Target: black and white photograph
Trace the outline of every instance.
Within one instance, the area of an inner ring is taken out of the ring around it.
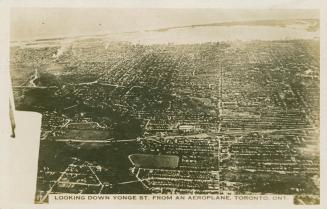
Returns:
[[[78,198],[84,195],[141,195],[164,200],[169,197],[190,195],[194,198],[247,198],[254,200],[275,195],[292,196],[292,205],[320,205],[320,9],[230,9],[208,8],[133,8],[14,7],[10,10],[9,71],[13,98],[11,110],[36,112],[42,115],[40,131],[34,200],[34,204],[49,204],[50,196]]]

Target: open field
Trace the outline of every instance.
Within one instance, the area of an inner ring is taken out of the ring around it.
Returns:
[[[179,157],[178,156],[168,155],[159,155],[141,154],[133,154],[129,156],[129,158],[131,162],[135,167],[148,168],[169,168],[173,169],[178,167],[179,159]]]

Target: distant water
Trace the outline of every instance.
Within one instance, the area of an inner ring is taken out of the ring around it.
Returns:
[[[61,46],[61,50],[65,50],[74,43],[75,40],[94,38],[103,41],[106,47],[112,42],[128,42],[136,44],[143,44],[147,45],[152,44],[190,44],[211,42],[242,41],[263,40],[261,41],[278,40],[311,39],[320,40],[320,31],[318,26],[315,30],[311,30],[308,23],[297,23],[284,26],[245,25],[225,26],[206,26],[182,27],[165,30],[147,30],[131,32],[114,33],[105,35],[103,34],[82,36],[58,39],[37,41],[33,40],[25,41],[12,42],[11,46],[32,47],[44,47]]]
[[[305,26],[297,25],[292,26],[284,27],[258,26],[215,26],[205,27],[185,28],[181,28],[164,31],[158,31],[140,32],[108,35],[106,39],[108,42],[115,41],[124,41],[142,44],[164,44],[168,43],[181,44],[186,44],[210,42],[228,41],[243,40],[241,41],[260,40],[277,40],[300,39],[319,39],[319,31],[308,31]]]
[[[319,10],[288,10],[290,9],[276,10],[272,9],[266,10],[241,10],[219,9],[152,9],[120,8],[49,8],[25,7],[21,8],[12,8],[10,12],[10,31],[11,41],[33,40],[37,39],[71,37],[82,35],[109,34],[126,32],[131,31],[139,31],[164,28],[167,27],[175,27],[191,25],[236,21],[270,20],[301,19],[319,19]]]

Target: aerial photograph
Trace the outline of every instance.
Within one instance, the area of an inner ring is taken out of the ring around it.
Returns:
[[[10,29],[10,70],[16,110],[40,112],[42,116],[35,203],[49,203],[49,194],[144,194],[195,195],[294,195],[294,204],[320,204],[320,198],[320,27],[319,10],[258,10],[180,9],[76,8],[17,8],[11,8]]]

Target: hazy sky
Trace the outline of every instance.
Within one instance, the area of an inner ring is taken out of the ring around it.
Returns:
[[[123,32],[148,29],[156,29],[164,27],[192,25],[193,24],[202,24],[227,21],[254,20],[263,19],[294,19],[319,18],[319,10],[230,10],[208,9],[117,9],[77,8],[13,8],[11,11],[11,18],[10,22],[11,32],[11,40],[25,40],[41,38],[62,37],[90,34],[99,34]]]

